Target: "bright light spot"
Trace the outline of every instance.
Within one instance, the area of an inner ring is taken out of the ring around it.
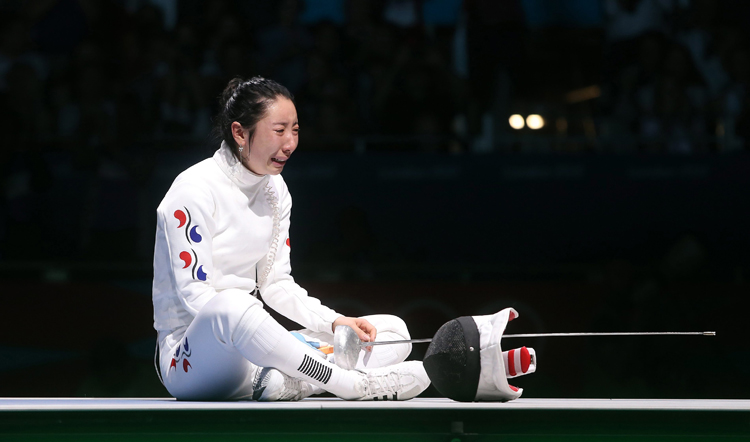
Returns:
[[[521,115],[517,114],[513,114],[509,119],[509,123],[512,128],[518,130],[522,129],[524,126],[524,119]]]
[[[544,122],[543,118],[539,115],[535,114],[530,114],[526,119],[526,123],[530,129],[536,130],[541,128],[544,126]]]

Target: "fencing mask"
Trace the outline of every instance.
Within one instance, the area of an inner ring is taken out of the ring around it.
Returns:
[[[435,334],[423,360],[424,367],[432,383],[440,393],[454,400],[463,402],[482,401],[509,401],[521,396],[523,389],[509,385],[507,379],[531,373],[536,370],[536,355],[533,349],[524,347],[503,352],[500,343],[503,334],[508,322],[519,316],[513,308],[507,308],[493,315],[462,317],[446,322]]]

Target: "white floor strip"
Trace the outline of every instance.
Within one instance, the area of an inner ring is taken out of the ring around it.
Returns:
[[[624,399],[521,399],[506,403],[463,403],[441,398],[428,398],[399,402],[350,402],[332,398],[310,398],[297,402],[279,402],[273,403],[249,402],[190,402],[159,398],[124,398],[120,399],[100,398],[0,398],[0,411],[64,411],[141,410],[269,410],[292,409],[299,410],[372,409],[470,409],[525,410],[678,410],[750,411],[750,400],[732,400],[716,399],[712,400]]]

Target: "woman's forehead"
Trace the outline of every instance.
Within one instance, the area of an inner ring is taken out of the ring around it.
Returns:
[[[273,124],[287,124],[291,122],[296,123],[297,121],[297,114],[295,105],[292,101],[284,97],[278,97],[274,102],[269,105],[268,112],[265,118],[268,121]]]

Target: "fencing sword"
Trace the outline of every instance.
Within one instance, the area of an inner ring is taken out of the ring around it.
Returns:
[[[353,369],[356,365],[361,349],[375,345],[388,345],[410,343],[430,343],[433,338],[418,339],[364,342],[360,340],[355,331],[350,326],[340,325],[334,329],[334,360],[337,366],[347,369]],[[528,338],[551,337],[572,337],[595,336],[656,336],[660,335],[675,336],[716,336],[716,331],[704,331],[700,332],[592,332],[558,333],[504,334],[502,338]]]
[[[707,336],[716,336],[716,331],[704,331],[702,332],[588,332],[566,333],[544,333],[522,334],[504,334],[502,338],[526,338],[549,337],[565,337],[588,336],[642,336],[647,335],[651,336],[658,335],[684,335]],[[397,340],[389,341],[379,341],[367,342],[361,341],[361,347],[368,347],[374,345],[385,345],[405,343],[428,343],[432,341],[432,338],[424,339]]]

